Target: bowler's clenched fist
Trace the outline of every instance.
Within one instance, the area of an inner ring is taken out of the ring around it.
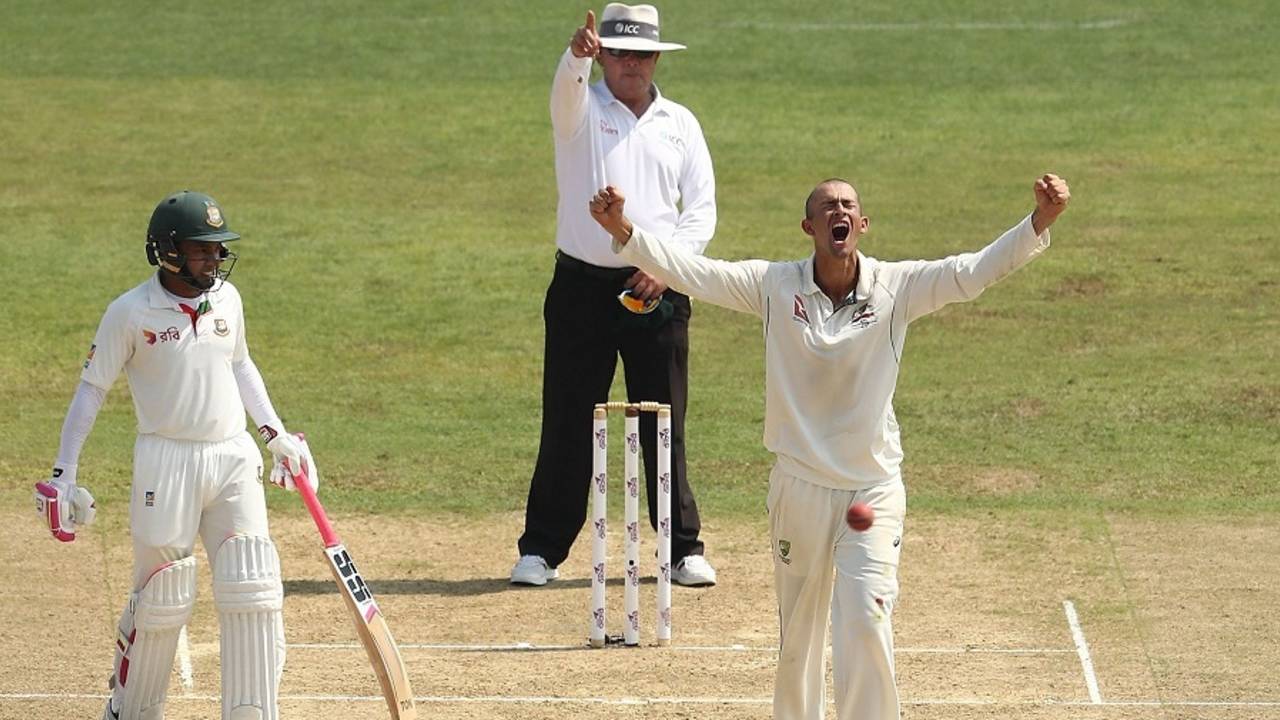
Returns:
[[[623,214],[625,199],[621,192],[613,186],[607,186],[596,193],[589,202],[589,209],[592,217],[615,239],[624,244],[630,239],[632,228],[630,221]]]
[[[1066,208],[1070,198],[1070,192],[1067,182],[1055,174],[1048,173],[1036,180],[1034,186],[1036,208],[1033,214],[1033,223],[1035,231],[1039,234],[1049,227]]]
[[[621,216],[625,201],[625,196],[614,186],[610,185],[598,191],[591,199],[589,204],[593,217],[598,215]]]

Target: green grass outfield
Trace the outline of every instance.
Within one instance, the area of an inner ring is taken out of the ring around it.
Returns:
[[[717,170],[720,224],[709,255],[785,259],[809,253],[798,226],[805,193],[832,174],[855,180],[874,225],[862,249],[881,258],[933,257],[980,247],[1032,208],[1031,180],[1048,169],[1071,180],[1074,200],[1045,256],[972,304],[950,308],[913,326],[897,396],[913,507],[937,512],[1110,511],[1231,515],[1280,512],[1276,438],[1280,427],[1277,206],[1280,100],[1273,3],[1269,0],[1152,3],[902,2],[667,2],[661,3],[664,37],[691,47],[662,57],[657,78],[664,93],[694,109],[703,124]],[[522,509],[538,440],[542,350],[541,303],[552,265],[555,193],[547,92],[558,55],[590,6],[581,2],[236,2],[201,5],[16,0],[5,3],[0,38],[0,499],[22,504],[55,455],[61,423],[98,320],[110,300],[148,276],[142,241],[151,207],[170,191],[189,186],[215,195],[242,239],[233,279],[246,297],[251,349],[286,423],[311,435],[333,509],[482,516]],[[770,459],[762,447],[763,381],[758,321],[698,304],[692,327],[691,473],[706,517],[725,520],[761,514]],[[82,456],[80,477],[111,513],[123,513],[135,427],[125,379],[118,380]],[[300,503],[273,492],[274,511],[300,513]]]

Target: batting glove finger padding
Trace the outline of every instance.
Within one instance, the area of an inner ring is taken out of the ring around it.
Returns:
[[[277,462],[289,461],[295,468],[302,458],[302,450],[301,443],[295,435],[285,432],[280,432],[267,442],[267,447]]]
[[[74,542],[77,526],[86,526],[92,523],[96,516],[96,504],[91,494],[84,488],[78,487],[75,482],[76,466],[55,467],[50,481],[36,483],[34,493],[37,513],[41,516],[54,538],[62,542]]]
[[[74,524],[78,527],[90,526],[96,518],[96,503],[93,497],[86,488],[77,486],[72,496],[72,517]]]
[[[290,491],[296,491],[295,475],[298,467],[305,467],[309,482],[313,490],[317,490],[319,485],[319,475],[310,450],[303,433],[289,434],[281,433],[267,445],[272,451],[275,459],[270,476],[270,482]],[[280,449],[278,453],[276,447]]]

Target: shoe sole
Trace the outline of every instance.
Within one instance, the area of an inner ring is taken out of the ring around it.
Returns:
[[[532,587],[540,587],[545,585],[549,582],[558,578],[559,574],[557,569],[549,569],[542,582],[538,582],[533,580],[520,580],[512,579],[509,583],[513,585]]]
[[[697,588],[712,587],[716,585],[716,581],[704,582],[681,582],[673,579],[672,583],[684,587]]]

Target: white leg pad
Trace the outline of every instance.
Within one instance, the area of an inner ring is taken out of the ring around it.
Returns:
[[[167,565],[153,574],[141,590],[132,594],[119,622],[115,663],[111,684],[112,694],[103,716],[112,720],[158,720],[162,717],[180,631],[190,617],[196,594],[196,562],[194,557],[187,557]]]
[[[213,592],[220,619],[221,640],[222,720],[278,720],[278,690],[285,659],[285,642],[281,608],[283,596],[279,558],[273,542],[268,537],[237,535],[226,540],[219,548],[213,562]]]

